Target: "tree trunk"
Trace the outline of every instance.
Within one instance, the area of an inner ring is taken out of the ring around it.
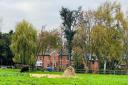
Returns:
[[[23,64],[25,65],[26,64],[25,59],[25,49],[23,52]]]
[[[87,73],[89,69],[88,70],[87,62],[84,55],[85,53],[83,49],[83,54],[82,61],[83,59],[84,69],[86,73]]]
[[[42,67],[44,68],[44,57],[46,56],[42,55],[43,57]]]
[[[86,62],[84,58],[83,60],[84,67],[86,74],[88,71],[89,70]]]
[[[71,66],[71,51],[72,51],[70,46],[69,45],[68,54],[69,66]]]
[[[107,60],[104,60],[104,75],[106,72]]]

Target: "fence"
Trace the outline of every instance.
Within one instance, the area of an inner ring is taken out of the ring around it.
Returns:
[[[128,73],[128,71],[126,70],[104,70],[106,71],[102,70],[96,71],[98,70],[94,71],[96,70],[89,70],[87,71],[83,69],[76,69],[76,73],[90,73],[103,74],[108,74],[121,75],[127,75]]]

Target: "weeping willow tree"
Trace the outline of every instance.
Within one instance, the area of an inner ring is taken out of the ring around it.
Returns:
[[[11,48],[13,50],[14,56],[15,54],[13,61],[14,59],[14,62],[20,63],[26,65],[33,65],[35,60],[36,60],[35,57],[36,45],[37,37],[37,33],[33,26],[29,23],[26,21],[24,20],[20,22],[16,25],[16,30],[13,36],[12,35]]]

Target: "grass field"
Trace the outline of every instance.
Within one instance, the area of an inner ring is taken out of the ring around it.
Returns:
[[[24,73],[20,73],[19,70],[15,69],[11,70],[13,69],[0,69],[0,85],[128,85],[128,75],[107,75],[85,74],[78,74],[77,73],[76,78],[45,78],[47,77],[43,78],[34,78],[29,76],[30,73],[48,73],[48,74],[51,72],[34,72]],[[50,73],[53,74],[58,74],[62,75],[62,73],[52,72]]]

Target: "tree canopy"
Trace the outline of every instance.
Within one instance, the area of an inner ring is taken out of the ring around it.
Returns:
[[[15,55],[13,60],[18,63],[24,64],[28,64],[30,65],[34,64],[35,58],[36,57],[35,54],[36,49],[37,45],[36,47],[37,41],[36,43],[37,39],[37,33],[33,26],[29,23],[26,21],[24,20],[20,22],[16,25],[16,30],[12,37],[11,46],[12,49],[14,54]]]

